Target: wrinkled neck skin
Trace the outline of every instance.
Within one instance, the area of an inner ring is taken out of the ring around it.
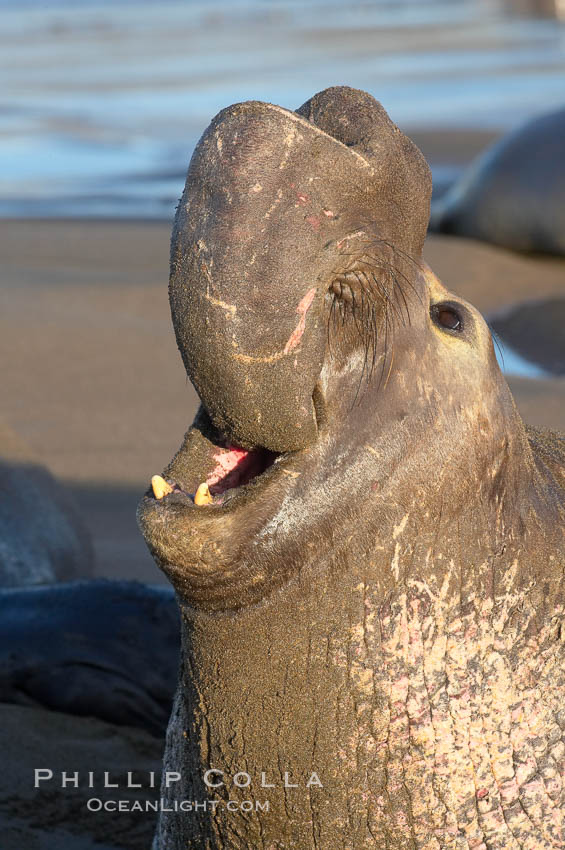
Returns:
[[[243,848],[319,850],[542,848],[562,847],[563,673],[561,570],[562,494],[552,469],[529,440],[485,336],[462,358],[448,357],[414,295],[409,322],[396,328],[393,347],[381,348],[371,380],[359,382],[363,356],[359,350],[327,355],[317,386],[318,442],[286,461],[286,472],[264,485],[260,500],[238,505],[219,525],[211,515],[188,525],[172,505],[165,521],[148,513],[141,522],[155,556],[176,588],[184,621],[181,678],[169,729],[164,770],[182,772],[182,780],[162,790],[167,800],[218,801],[189,814],[162,813],[156,848]],[[203,412],[165,474],[184,485],[193,486],[185,459],[210,426]],[[202,778],[209,768],[222,772],[211,777],[226,784],[207,789]],[[243,771],[251,777],[250,787],[238,788],[232,778]]]

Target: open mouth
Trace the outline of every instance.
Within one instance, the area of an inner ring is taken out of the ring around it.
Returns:
[[[260,446],[247,449],[233,443],[228,435],[215,426],[205,408],[201,405],[193,424],[185,437],[185,441],[168,469],[163,475],[154,475],[151,480],[151,487],[146,495],[159,502],[178,503],[188,507],[226,507],[233,502],[233,507],[242,500],[256,499],[263,487],[285,477],[291,480],[299,479],[303,470],[299,459],[309,447],[277,451]],[[315,387],[313,399],[318,434],[323,433],[326,419],[324,398]]]
[[[213,456],[214,467],[193,493],[184,489],[174,480],[155,475],[151,478],[151,485],[154,497],[159,500],[172,493],[183,494],[197,506],[216,505],[223,505],[246,486],[262,476],[277,462],[285,456],[261,447],[249,450],[231,445],[225,448],[217,447],[217,451]]]
[[[234,444],[228,436],[213,425],[205,409],[201,407],[178,452],[162,475],[155,475],[138,508],[138,523],[153,556],[175,586],[182,589],[183,599],[191,605],[211,611],[233,610],[258,601],[287,579],[289,567],[286,562],[268,564],[256,556],[258,551],[270,551],[276,534],[267,527],[293,491],[300,491],[309,449],[277,452],[259,446],[249,449]]]
[[[319,441],[297,448],[255,446],[242,448],[236,436],[214,424],[205,407],[201,405],[174,458],[162,474],[154,476],[140,503],[137,515],[140,528],[156,561],[176,587],[182,588],[183,599],[194,606],[216,611],[239,608],[244,604],[253,604],[287,579],[290,569],[285,560],[266,564],[257,552],[271,552],[280,522],[277,517],[295,509],[293,496],[300,498],[319,457]]]

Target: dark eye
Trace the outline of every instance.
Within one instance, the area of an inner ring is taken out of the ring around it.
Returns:
[[[452,331],[461,331],[463,328],[463,323],[461,315],[453,305],[447,304],[434,305],[432,312],[432,317],[437,325],[442,328]]]

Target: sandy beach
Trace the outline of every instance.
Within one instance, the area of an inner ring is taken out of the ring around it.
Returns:
[[[155,583],[162,580],[136,528],[135,507],[153,472],[160,472],[175,452],[196,410],[197,398],[184,373],[170,324],[167,289],[170,225],[161,222],[29,221],[2,221],[0,239],[4,267],[0,311],[0,357],[9,367],[4,371],[3,419],[29,444],[38,457],[69,488],[94,539],[97,576],[134,578]],[[565,261],[520,256],[486,245],[448,237],[430,237],[425,258],[446,285],[476,305],[486,316],[518,302],[559,294],[565,291]],[[511,376],[509,382],[526,423],[565,430],[565,381],[557,378],[537,380]]]

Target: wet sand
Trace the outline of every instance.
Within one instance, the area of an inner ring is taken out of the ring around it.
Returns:
[[[178,447],[196,409],[196,396],[185,376],[170,323],[167,291],[169,223],[29,221],[2,221],[0,239],[4,270],[0,301],[0,359],[4,363],[2,416],[6,422],[26,441],[51,471],[68,485],[93,536],[96,555],[95,575],[161,581],[161,576],[147,552],[135,524],[135,507],[152,474],[161,471]],[[449,237],[430,237],[425,258],[445,283],[488,315],[522,300],[565,293],[565,261],[519,256],[486,245]],[[533,380],[511,377],[510,382],[523,417],[531,424],[565,430],[565,381],[559,379]]]

